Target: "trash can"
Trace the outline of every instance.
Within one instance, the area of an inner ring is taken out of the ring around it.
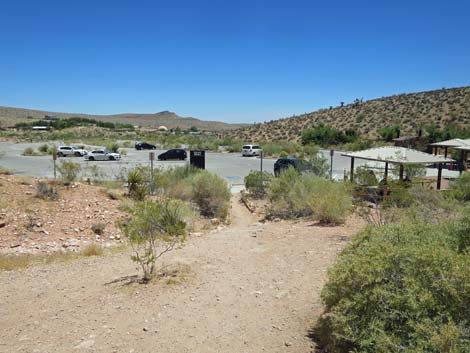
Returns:
[[[191,150],[190,153],[190,165],[197,168],[201,169],[205,169],[205,151],[201,150]]]

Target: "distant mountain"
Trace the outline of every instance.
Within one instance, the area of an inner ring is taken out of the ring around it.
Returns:
[[[352,128],[364,135],[374,136],[379,128],[396,123],[400,125],[402,134],[412,134],[420,127],[433,123],[440,127],[451,123],[463,126],[470,126],[470,87],[460,87],[462,88],[443,89],[417,93],[395,95],[363,102],[359,99],[352,103],[343,106],[321,109],[315,112],[300,115],[278,120],[252,125],[231,131],[226,134],[230,136],[239,138],[247,142],[281,140],[298,141],[303,130],[319,123],[327,124],[341,130]]]
[[[215,131],[224,131],[247,126],[243,124],[232,124],[216,121],[205,121],[190,117],[183,117],[179,116],[173,112],[167,111],[163,111],[158,113],[146,114],[129,113],[110,115],[98,115],[75,113],[64,113],[8,107],[0,107],[0,120],[6,121],[10,124],[28,119],[43,119],[46,115],[64,119],[72,117],[80,117],[94,119],[100,121],[119,123],[126,123],[143,127],[155,128],[163,125],[169,128],[174,128],[179,127],[185,129],[195,127],[200,130]]]

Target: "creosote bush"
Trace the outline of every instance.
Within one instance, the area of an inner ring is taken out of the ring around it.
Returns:
[[[311,174],[301,175],[293,168],[289,168],[286,170],[282,171],[279,177],[273,179],[269,186],[268,195],[270,202],[268,210],[268,216],[272,217],[291,218],[309,216],[323,224],[336,224],[343,223],[348,213],[352,208],[352,194],[346,184],[327,180],[323,178],[315,176]]]
[[[69,184],[77,180],[78,177],[81,170],[81,168],[80,164],[72,162],[73,161],[63,161],[57,166],[57,170],[61,176],[61,177],[64,182],[64,183]]]
[[[418,218],[379,227],[370,227],[359,234],[340,256],[336,264],[329,272],[329,280],[322,292],[322,298],[326,306],[326,312],[315,329],[315,335],[321,347],[330,352],[344,353],[349,352],[407,352],[411,353],[430,352],[470,352],[470,273],[468,269],[470,265],[468,234],[470,227],[470,210],[466,209],[463,217],[457,221],[444,221],[434,225]]]
[[[186,238],[186,224],[185,220],[188,210],[187,206],[181,201],[177,200],[169,200],[161,202],[151,201],[145,201],[137,202],[128,208],[129,218],[119,223],[119,226],[125,235],[129,240],[134,252],[132,260],[136,262],[141,266],[143,273],[143,281],[147,282],[152,278],[157,260],[166,253],[172,250],[178,245],[183,244]]]
[[[451,185],[455,192],[456,197],[461,200],[464,201],[470,201],[470,172],[464,172],[459,178],[454,181]]]
[[[196,203],[202,215],[208,217],[216,217],[222,219],[226,218],[229,210],[231,193],[226,181],[220,177],[207,171],[201,171],[192,178],[192,195],[193,193],[192,201]]]
[[[273,175],[265,171],[264,172],[258,171],[251,171],[244,179],[245,187],[254,198],[262,198],[266,196],[267,192],[267,188],[271,181],[273,177]]]
[[[39,181],[38,180],[37,186],[36,197],[47,200],[52,200],[54,201],[59,199],[59,195],[58,191],[51,186],[49,186],[47,182]]]

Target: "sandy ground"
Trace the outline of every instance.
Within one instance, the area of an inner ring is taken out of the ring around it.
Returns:
[[[296,222],[260,223],[235,200],[232,209],[233,222],[230,227],[189,239],[185,247],[169,254],[164,260],[165,266],[178,265],[182,269],[190,269],[186,279],[170,281],[163,278],[146,285],[131,282],[126,278],[140,274],[139,270],[126,253],[83,259],[67,263],[39,266],[21,271],[0,273],[0,352],[193,352],[313,352],[314,344],[308,336],[308,332],[321,312],[320,291],[326,279],[327,269],[334,261],[337,254],[362,224],[353,218],[343,227],[320,227],[304,221]]]

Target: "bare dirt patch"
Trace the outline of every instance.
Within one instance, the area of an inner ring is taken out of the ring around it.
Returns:
[[[342,227],[318,227],[309,222],[295,222],[259,223],[238,202],[234,202],[232,212],[234,219],[230,227],[197,236],[191,236],[185,247],[169,254],[157,280],[146,285],[131,280],[141,273],[126,252],[107,256],[83,259],[68,263],[36,266],[23,271],[0,273],[0,352],[166,352],[310,352],[314,349],[308,335],[314,320],[322,311],[319,294],[326,279],[327,269],[350,237],[363,225],[353,217]]]
[[[38,180],[33,178],[23,178],[10,175],[0,175],[0,254],[24,254],[47,253],[60,250],[77,251],[88,244],[95,243],[107,247],[121,243],[121,233],[116,227],[116,220],[123,214],[118,208],[122,202],[118,200],[112,200],[101,187],[92,186],[79,183],[66,187],[59,184],[54,185],[59,194],[58,201],[44,200],[36,197]],[[104,228],[103,234],[98,235],[92,229],[93,225],[101,224]]]

